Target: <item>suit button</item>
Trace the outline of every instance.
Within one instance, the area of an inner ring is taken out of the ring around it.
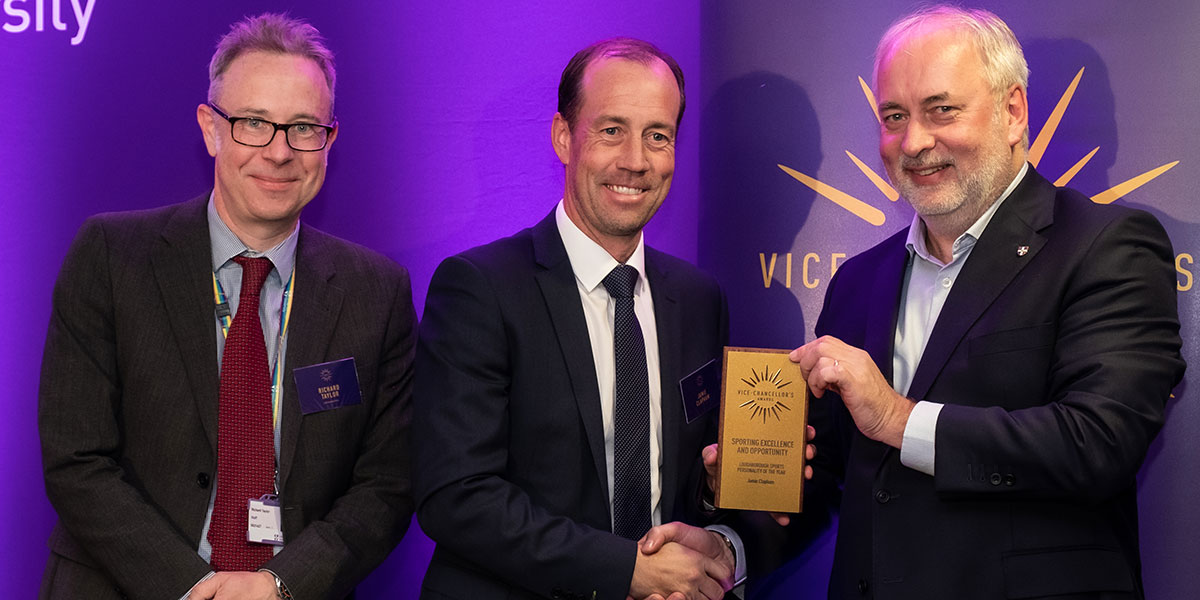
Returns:
[[[990,483],[994,486],[999,486],[1002,481],[1002,476],[998,473],[992,473],[990,476]]]
[[[858,581],[858,589],[861,595],[866,595],[869,590],[869,584],[867,578],[863,578]]]
[[[1004,484],[1010,487],[1015,485],[1015,476],[1011,473],[1005,475],[1004,480]]]
[[[877,502],[881,504],[885,504],[889,502],[892,497],[890,493],[886,490],[878,490],[875,494],[875,498]]]
[[[210,483],[210,477],[207,473],[201,472],[196,475],[196,482],[199,488],[205,489],[209,487]]]

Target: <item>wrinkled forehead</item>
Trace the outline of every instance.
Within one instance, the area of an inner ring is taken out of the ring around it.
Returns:
[[[890,67],[899,55],[911,56],[915,54],[919,48],[925,56],[935,55],[940,51],[948,50],[958,45],[963,45],[974,50],[974,41],[964,25],[946,18],[932,17],[917,23],[915,23],[888,39],[882,40],[876,51],[876,59],[873,86],[878,93],[881,78]]]

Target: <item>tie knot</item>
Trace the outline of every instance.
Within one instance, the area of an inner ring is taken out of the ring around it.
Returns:
[[[610,296],[614,298],[632,298],[634,289],[638,276],[638,272],[636,268],[628,265],[619,265],[610,272],[603,280],[604,285]]]
[[[243,270],[242,276],[241,295],[259,296],[264,283],[273,266],[270,260],[264,257],[256,257],[237,256],[232,259],[241,266]]]

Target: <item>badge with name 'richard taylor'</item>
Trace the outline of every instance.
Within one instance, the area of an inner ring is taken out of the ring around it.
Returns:
[[[790,350],[726,347],[724,353],[719,444],[718,480],[715,492],[716,505],[721,508],[795,513],[801,511],[803,496],[803,479],[808,403],[807,387],[798,365],[788,359]]]

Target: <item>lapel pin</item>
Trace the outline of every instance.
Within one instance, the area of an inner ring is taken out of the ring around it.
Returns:
[[[1029,251],[1029,245],[1021,245],[1017,247],[1016,252],[1018,256],[1025,256]]]

